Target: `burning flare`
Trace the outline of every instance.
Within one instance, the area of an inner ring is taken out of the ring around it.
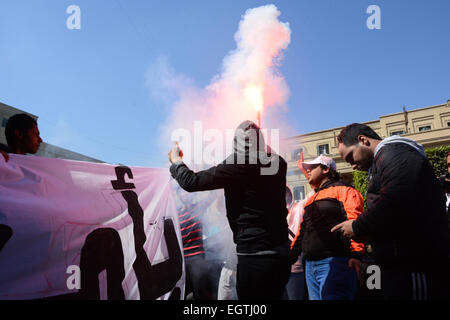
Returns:
[[[262,87],[258,86],[250,85],[245,88],[245,96],[248,101],[252,104],[256,111],[260,112],[262,110],[263,106],[263,102]]]
[[[158,62],[148,73],[148,82],[154,94],[164,102],[170,102],[172,109],[162,130],[162,141],[169,142],[167,137],[171,137],[175,130],[182,128],[194,134],[196,121],[201,121],[203,131],[210,129],[221,132],[223,136],[229,128],[233,130],[243,121],[249,119],[257,119],[257,124],[261,128],[261,119],[264,114],[264,127],[269,128],[283,128],[290,127],[283,120],[281,112],[276,112],[275,108],[281,111],[287,108],[285,104],[289,95],[289,89],[279,69],[284,57],[283,53],[287,48],[290,42],[291,31],[288,23],[279,21],[280,12],[275,5],[270,4],[246,10],[239,23],[238,29],[234,36],[236,47],[225,56],[219,73],[212,77],[210,82],[204,87],[197,87],[194,81],[188,77],[177,73],[163,60]],[[185,153],[185,159],[189,159],[189,153],[184,141],[180,141],[180,145]],[[224,159],[217,157],[217,164]],[[231,142],[227,139],[224,148]]]

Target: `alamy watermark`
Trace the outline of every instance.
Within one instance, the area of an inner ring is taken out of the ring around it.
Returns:
[[[178,141],[183,152],[183,160],[186,164],[203,165],[215,165],[225,160],[227,164],[261,164],[261,175],[275,175],[279,169],[279,161],[271,155],[279,151],[280,141],[279,129],[263,129],[259,130],[251,129],[246,130],[238,129],[227,129],[224,131],[212,128],[204,130],[203,125],[201,121],[195,121],[193,127],[193,131],[183,128],[179,128],[174,130],[171,135],[171,141]]]
[[[381,10],[379,6],[377,5],[371,5],[367,8],[366,13],[371,15],[366,19],[366,25],[369,30],[372,30],[377,29],[377,30],[381,29]]]
[[[69,275],[66,281],[66,285],[69,290],[77,290],[81,289],[81,271],[79,265],[71,265],[67,267],[66,273]],[[366,270],[366,274],[371,275],[367,277],[366,283],[366,287],[370,290],[378,289],[377,290],[381,289],[381,268],[377,265],[369,265]]]
[[[379,266],[377,265],[369,265],[366,270],[366,273],[371,275],[367,278],[366,283],[366,285],[369,290],[377,289],[381,289],[381,270]]]
[[[72,30],[77,29],[77,30],[81,29],[81,10],[79,6],[75,5],[71,5],[67,7],[66,12],[66,13],[71,15],[66,19],[66,25],[69,30]]]
[[[81,271],[79,266],[77,265],[69,265],[66,270],[66,273],[70,275],[67,279],[66,281],[66,285],[69,290],[80,289],[81,289]]]
[[[77,29],[77,30],[81,29],[81,10],[79,6],[73,4],[68,6],[65,13],[70,14],[66,21],[66,25],[69,30]],[[377,30],[381,29],[381,8],[377,5],[371,5],[366,9],[366,13],[371,15],[366,19],[366,25],[369,30]]]

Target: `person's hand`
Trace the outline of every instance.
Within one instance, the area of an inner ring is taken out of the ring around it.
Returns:
[[[168,156],[169,160],[172,164],[178,161],[182,161],[183,153],[179,147],[178,142],[174,142],[174,147],[169,151]]]
[[[303,173],[306,178],[308,178],[308,174],[306,170],[303,167],[303,161],[304,163],[303,155],[303,151],[301,151],[300,154],[300,158],[297,163],[299,170]]]
[[[363,281],[364,281],[363,277],[361,273],[361,263],[358,259],[352,258],[350,258],[348,263],[348,267],[350,268],[354,268],[357,274],[358,280],[361,285],[364,285]]]
[[[9,159],[9,156],[6,152],[2,151],[0,151],[0,152],[4,158],[5,160],[6,163]]]
[[[342,232],[343,236],[347,237],[348,238],[353,238],[355,237],[355,233],[353,232],[352,223],[353,225],[353,220],[347,220],[335,226],[331,229],[331,232],[338,231]]]

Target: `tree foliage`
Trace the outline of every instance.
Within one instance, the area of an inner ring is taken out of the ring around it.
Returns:
[[[353,171],[353,183],[356,189],[363,195],[364,201],[364,209],[368,208],[367,207],[367,202],[366,195],[368,184],[367,176],[367,172],[356,170],[357,171]]]
[[[437,147],[425,149],[425,152],[435,172],[436,176],[440,176],[446,173],[447,171],[446,160],[446,156],[449,151],[450,153],[450,146],[441,146]]]

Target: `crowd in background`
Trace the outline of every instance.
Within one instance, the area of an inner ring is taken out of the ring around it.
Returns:
[[[182,188],[189,192],[224,189],[228,220],[237,247],[236,286],[237,300],[271,299],[350,300],[359,299],[414,300],[449,299],[449,244],[448,177],[438,179],[421,145],[410,139],[396,136],[383,139],[371,128],[362,124],[352,124],[345,127],[338,136],[338,150],[341,157],[354,169],[368,172],[367,209],[364,209],[363,196],[352,186],[340,180],[334,160],[322,155],[309,162],[300,161],[299,166],[313,189],[305,200],[290,207],[290,216],[286,199],[286,161],[267,147],[258,126],[247,120],[236,129],[233,153],[219,165],[199,172],[191,171],[182,160],[180,148],[176,146],[169,152],[170,172]],[[267,176],[260,170],[274,161],[279,169],[276,174]],[[244,157],[244,162],[232,161]],[[450,160],[447,154],[447,165]]]
[[[183,193],[223,189],[228,223],[234,245],[218,259],[208,259],[208,250],[204,245],[204,226],[201,220],[202,208],[200,203],[183,200],[178,212],[184,252],[186,281],[185,298],[197,300],[308,300],[400,299],[406,300],[449,299],[449,254],[450,152],[446,158],[448,173],[438,179],[421,145],[412,140],[398,136],[381,139],[375,131],[366,125],[352,124],[345,127],[338,136],[338,150],[341,157],[355,169],[368,172],[367,206],[365,210],[363,195],[351,185],[342,181],[333,159],[323,155],[305,163],[302,156],[298,164],[312,189],[303,201],[292,202],[292,194],[286,184],[287,162],[267,146],[259,127],[251,121],[244,121],[236,130],[233,143],[233,152],[221,164],[195,173],[183,161],[181,151],[177,145],[169,152],[170,172],[181,188],[177,193],[183,198]],[[5,129],[8,146],[0,151],[7,162],[9,153],[35,154],[42,141],[36,121],[27,115],[19,114],[10,118]],[[268,175],[264,170],[274,167],[279,169]],[[0,251],[4,239],[0,236]]]

